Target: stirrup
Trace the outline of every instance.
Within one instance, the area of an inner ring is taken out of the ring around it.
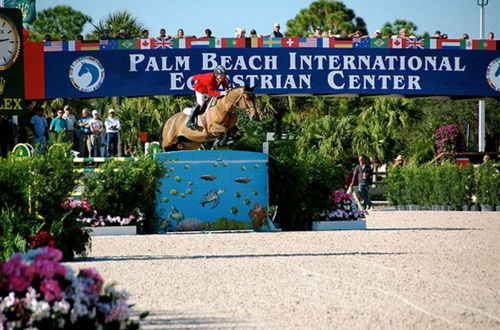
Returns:
[[[198,126],[196,122],[189,122],[185,125],[189,128],[193,130],[197,130],[199,126]]]

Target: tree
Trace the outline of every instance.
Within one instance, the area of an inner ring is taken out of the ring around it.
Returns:
[[[306,9],[302,9],[296,17],[287,22],[287,30],[286,35],[291,36],[299,36],[304,37],[314,32],[316,28],[320,28],[324,31],[332,30],[334,32],[345,36],[350,33],[360,30],[362,33],[367,34],[366,24],[362,18],[356,16],[353,10],[349,9],[341,2],[329,0],[319,0],[314,2]]]
[[[401,19],[396,19],[393,23],[387,22],[384,24],[381,30],[382,35],[386,37],[392,37],[390,36],[399,34],[400,30],[404,27],[407,31],[407,35],[410,36],[416,36],[417,27],[413,22]]]
[[[109,30],[111,36],[116,36],[119,32],[122,29],[126,31],[128,35],[132,38],[140,36],[141,32],[145,29],[143,23],[139,22],[132,14],[125,10],[122,10],[109,14],[105,18],[100,20],[97,25],[94,25],[94,30],[86,37],[92,39],[98,39],[103,33],[105,29]]]
[[[69,40],[75,40],[78,34],[82,34],[83,28],[86,23],[92,23],[92,18],[77,10],[76,10],[69,6],[63,5],[59,5],[52,8],[48,8],[37,13],[37,17],[35,21],[27,27],[31,35],[31,39],[35,41],[43,40],[44,34],[50,34],[53,39],[59,39],[62,35],[66,35]]]

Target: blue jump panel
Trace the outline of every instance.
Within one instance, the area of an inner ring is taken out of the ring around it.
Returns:
[[[202,229],[209,230],[232,229],[259,229],[264,224],[267,217],[268,201],[268,155],[263,153],[240,151],[223,151],[186,151],[168,152],[156,154],[157,159],[163,162],[166,169],[166,174],[161,180],[161,186],[157,201],[157,210],[159,217],[159,233],[164,233],[168,231],[178,231],[180,222],[201,222]]]

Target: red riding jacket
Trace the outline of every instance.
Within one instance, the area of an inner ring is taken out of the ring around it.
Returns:
[[[220,96],[220,91],[215,90],[222,85],[224,89],[228,89],[229,87],[228,81],[225,77],[218,83],[214,73],[205,73],[203,74],[194,75],[192,79],[197,82],[194,85],[194,89],[198,92],[205,94],[208,94],[212,96]]]

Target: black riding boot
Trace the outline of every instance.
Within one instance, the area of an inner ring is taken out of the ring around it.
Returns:
[[[198,104],[196,104],[193,108],[192,112],[186,125],[187,127],[192,129],[195,130],[199,127],[198,126],[196,122],[196,118],[201,108],[202,107]]]

